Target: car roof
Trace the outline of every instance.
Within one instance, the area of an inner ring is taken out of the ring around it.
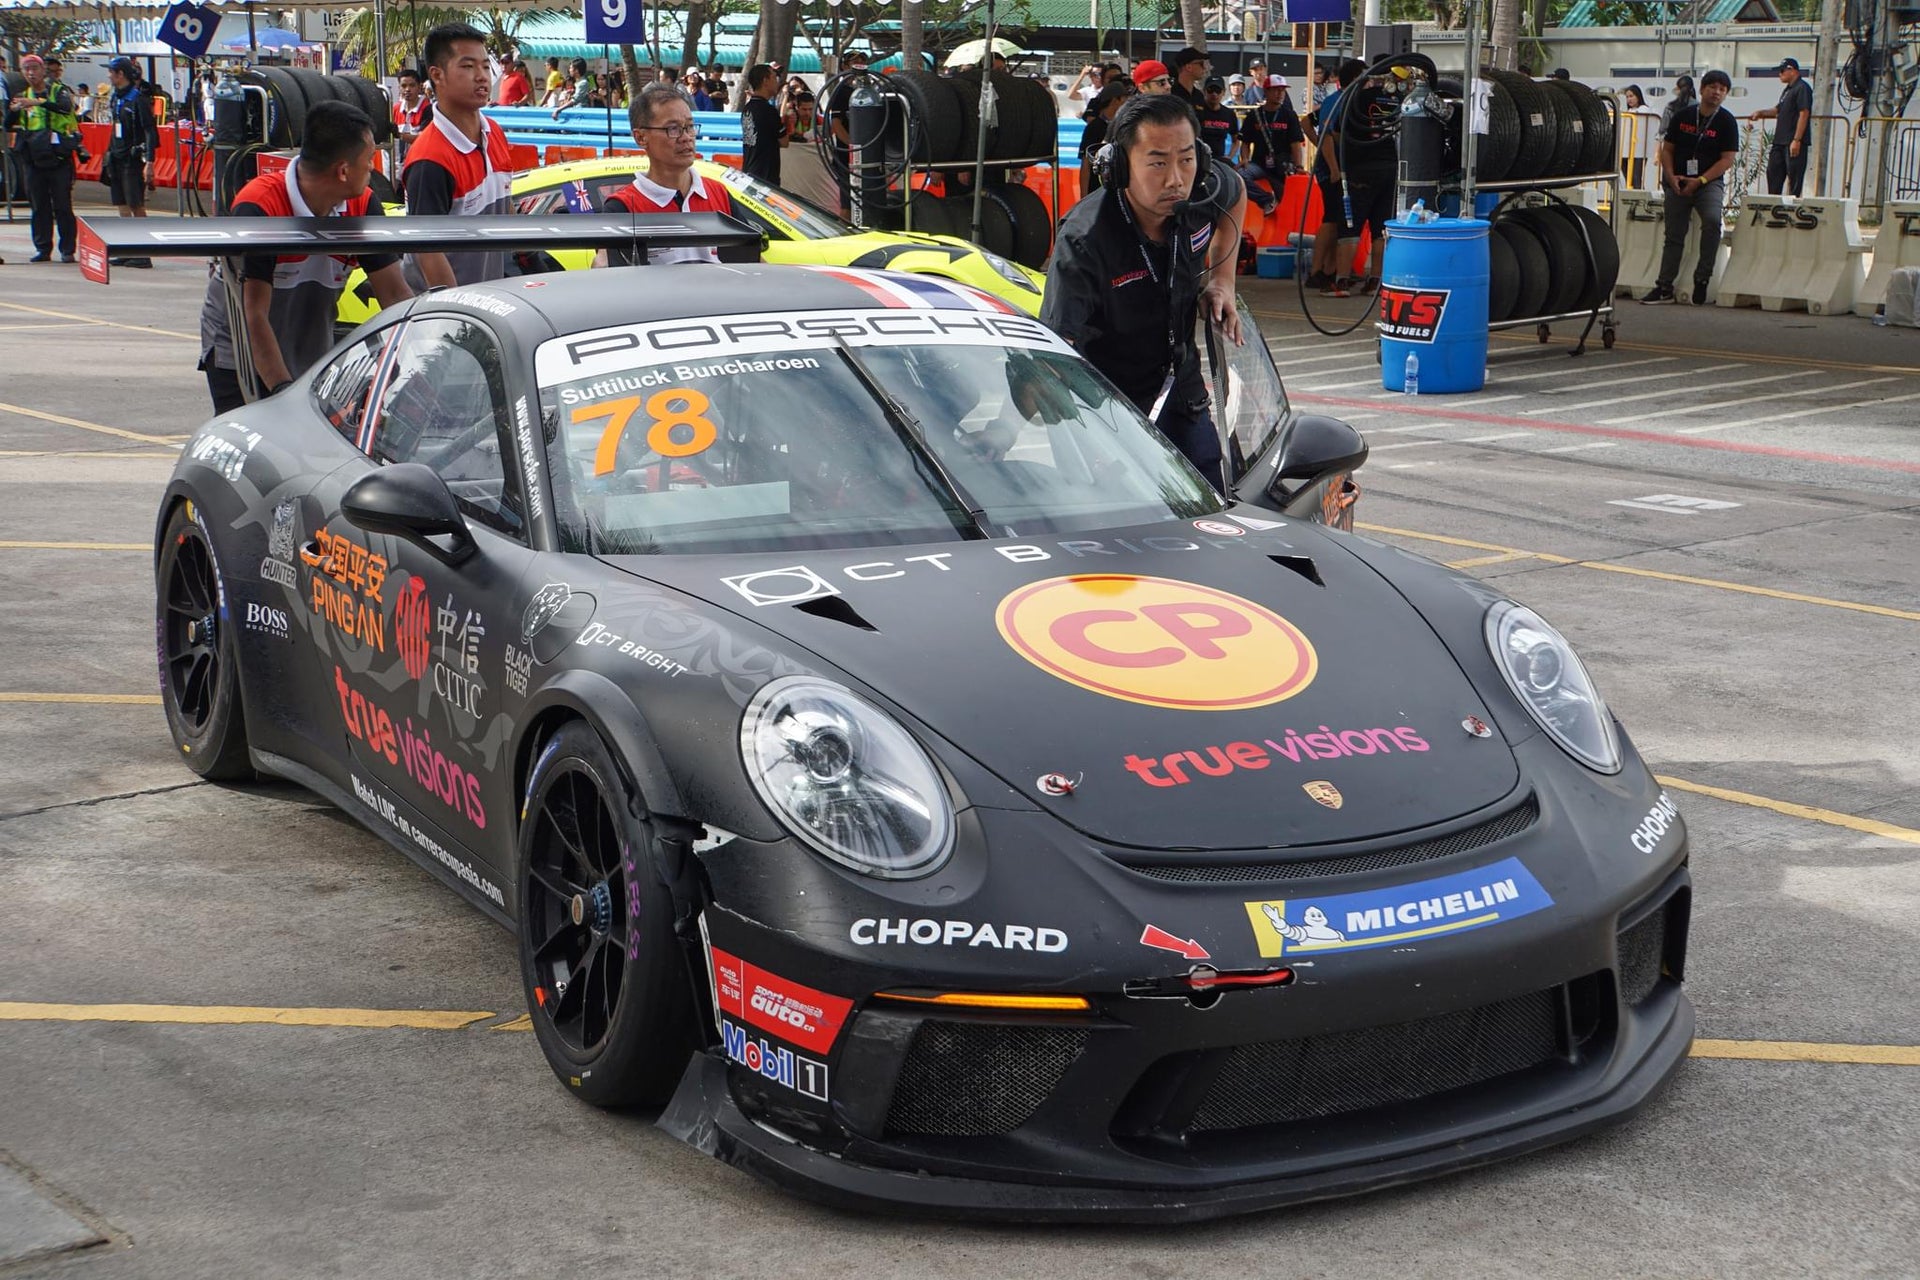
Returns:
[[[660,266],[610,268],[519,277],[428,293],[422,299],[424,309],[433,309],[435,301],[501,314],[474,295],[488,295],[512,307],[531,305],[561,333],[682,318],[810,310],[940,309],[1019,315],[1001,301],[968,286],[943,278],[886,271],[756,263],[678,263]]]

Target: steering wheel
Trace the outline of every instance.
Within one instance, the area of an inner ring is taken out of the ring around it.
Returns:
[[[448,463],[470,450],[483,438],[496,428],[494,412],[490,409],[447,443],[429,454],[424,454],[416,459],[438,472]]]

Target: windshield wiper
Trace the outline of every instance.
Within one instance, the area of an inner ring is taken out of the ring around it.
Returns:
[[[891,425],[912,444],[967,515],[977,536],[986,540],[995,536],[988,524],[984,509],[946,467],[931,446],[919,421],[901,402],[883,387],[871,370],[840,336],[833,340],[842,357],[868,392],[880,403]]]

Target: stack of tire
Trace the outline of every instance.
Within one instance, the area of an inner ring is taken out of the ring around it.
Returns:
[[[361,108],[373,121],[376,144],[384,144],[392,137],[392,117],[388,99],[378,84],[358,75],[328,75],[302,68],[263,67],[242,72],[241,80],[268,90],[271,106],[268,123],[268,147],[275,149],[298,148],[304,136],[306,115],[311,108],[327,101],[341,101]]]
[[[1495,216],[1491,226],[1488,318],[1490,323],[1587,312],[1606,304],[1613,294],[1620,266],[1618,245],[1606,220],[1588,208],[1556,202],[1540,206],[1508,207]]]
[[[993,71],[997,122],[986,131],[985,154],[989,165],[982,194],[979,245],[1036,270],[1043,266],[1051,249],[1053,226],[1044,202],[1027,186],[1005,182],[1005,169],[993,167],[1013,162],[1054,161],[1058,126],[1057,108],[1051,92],[1037,81]],[[946,78],[926,71],[904,70],[885,78],[897,104],[903,100],[915,124],[910,136],[911,159],[916,165],[970,163],[979,156],[982,139],[980,70],[970,70]],[[918,191],[911,202],[914,230],[973,240],[974,202],[971,192],[939,199]]]
[[[1487,130],[1477,147],[1476,176],[1480,182],[1544,180],[1611,172],[1616,164],[1613,117],[1605,102],[1589,87],[1579,82],[1555,80],[1536,81],[1514,72],[1492,69],[1485,73],[1493,87]],[[1440,81],[1442,94],[1458,96],[1460,81],[1455,78]],[[1465,112],[1455,114],[1456,135]]]

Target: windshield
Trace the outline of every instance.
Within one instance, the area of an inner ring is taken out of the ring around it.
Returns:
[[[1237,346],[1220,338],[1202,317],[1197,327],[1197,342],[1210,355],[1205,365],[1216,419],[1224,425],[1236,455],[1236,472],[1249,465],[1267,449],[1289,408],[1281,378],[1254,318],[1244,299],[1235,299],[1245,343]]]
[[[564,549],[592,554],[748,552],[892,544],[1086,530],[1208,515],[1222,508],[1213,491],[1119,393],[1049,330],[1022,315],[898,310],[740,315],[621,326],[550,339],[536,353],[544,429]]]
[[[821,239],[860,234],[859,230],[799,196],[732,169],[722,169],[718,176],[732,192],[746,196],[753,204],[736,203],[736,213],[777,239]],[[632,183],[632,173],[621,172],[574,179],[521,196],[515,204],[520,213],[543,214],[563,210],[575,213],[604,212],[606,196]],[[714,181],[715,174],[703,166],[700,171],[703,181]],[[636,158],[636,172],[646,169],[645,158]]]

